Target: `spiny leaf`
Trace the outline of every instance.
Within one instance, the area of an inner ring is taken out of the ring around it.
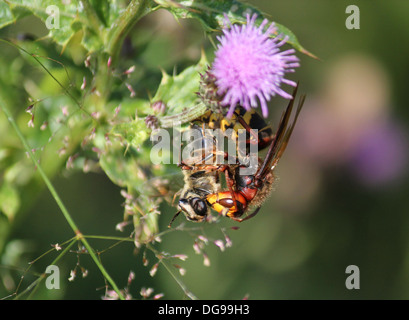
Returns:
[[[112,23],[120,14],[121,10],[118,6],[116,1],[112,2],[104,0],[99,0],[81,1],[81,6],[78,1],[48,0],[39,0],[35,1],[23,0],[8,0],[0,3],[0,28],[15,22],[25,16],[33,14],[45,23],[49,31],[48,36],[61,46],[65,47],[73,36],[79,31],[83,31],[83,38],[82,43],[87,50],[91,52],[103,49],[104,45],[103,40]]]
[[[266,18],[264,14],[254,7],[248,4],[242,3],[236,0],[188,0],[179,2],[181,6],[162,6],[171,12],[177,18],[191,18],[199,20],[207,32],[213,32],[222,29],[226,24],[226,16],[231,23],[245,23],[247,14],[251,14],[255,13],[258,15],[257,24],[261,23]],[[304,48],[291,30],[284,26],[278,23],[275,23],[278,31],[276,36],[288,36],[288,41],[286,42],[299,51],[316,59],[316,56]]]
[[[159,118],[160,121],[165,118],[186,113],[193,108],[200,112],[198,108],[198,101],[196,92],[199,92],[200,74],[206,71],[208,67],[208,61],[203,53],[200,61],[195,65],[189,67],[180,73],[181,74],[171,76],[163,72],[162,80],[155,95],[152,99],[153,102],[160,101],[166,105],[166,110],[165,117]],[[181,123],[193,120],[188,118],[184,119],[180,118]],[[202,114],[195,114],[195,119]],[[202,107],[204,113],[206,109]]]
[[[49,32],[49,36],[55,41],[63,46],[66,45],[75,32],[71,26],[78,20],[78,8],[76,3],[63,4],[62,0],[41,0],[37,1],[17,0],[6,0],[9,5],[9,9],[13,16],[13,22],[14,22],[22,17],[22,15],[18,13],[25,9],[26,15],[29,12],[33,14],[39,18],[50,27]],[[57,15],[54,17],[50,14],[53,12]]]

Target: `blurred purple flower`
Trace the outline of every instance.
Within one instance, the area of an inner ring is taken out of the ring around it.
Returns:
[[[387,123],[376,126],[363,135],[356,145],[350,161],[351,168],[360,181],[368,185],[379,185],[394,181],[403,175],[408,163],[408,155],[407,138],[402,129],[395,124],[391,123]]]
[[[227,117],[231,117],[238,103],[248,110],[252,107],[257,107],[257,97],[260,103],[263,116],[267,117],[268,113],[267,102],[271,97],[277,94],[291,100],[292,96],[281,89],[282,82],[295,87],[297,84],[293,81],[284,78],[285,73],[294,72],[294,67],[299,67],[298,58],[292,54],[296,51],[292,49],[280,52],[279,48],[289,40],[287,36],[280,40],[276,37],[271,39],[271,34],[276,33],[277,29],[272,22],[265,32],[264,29],[268,22],[267,18],[257,27],[255,23],[257,15],[247,15],[247,25],[233,25],[223,30],[224,35],[217,37],[220,43],[215,54],[215,58],[211,72],[215,76],[218,89],[218,94],[224,96],[221,102],[222,106],[230,106]]]

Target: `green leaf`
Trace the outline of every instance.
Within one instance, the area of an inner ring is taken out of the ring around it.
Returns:
[[[0,28],[1,28],[8,25],[9,24],[13,23],[15,20],[15,18],[9,6],[4,2],[0,2]]]
[[[0,2],[0,28],[14,22],[23,17],[29,14],[33,14],[43,21],[49,30],[48,36],[64,48],[77,31],[83,30],[83,38],[82,43],[87,50],[91,52],[99,50],[104,48],[104,36],[111,27],[112,22],[120,15],[121,11],[116,1],[96,0],[82,1],[44,0],[31,1],[27,0],[7,0],[8,3]],[[55,12],[55,16],[51,15]]]
[[[42,20],[46,25],[49,30],[49,36],[55,40],[58,43],[65,46],[74,34],[74,30],[70,27],[78,18],[78,8],[75,2],[66,3],[61,0],[39,0],[35,1],[21,0],[8,0],[9,8],[14,18],[14,22],[23,16],[22,15],[13,15],[20,10],[23,9],[30,12]],[[54,11],[55,17],[51,15]]]
[[[141,185],[143,182],[143,175],[141,175],[141,171],[138,165],[136,165],[137,161],[137,153],[131,148],[127,149],[122,147],[118,143],[109,148],[101,157],[100,162],[101,167],[113,183],[121,187],[133,187]]]
[[[6,215],[9,220],[13,220],[14,217],[20,207],[20,198],[18,192],[15,187],[14,187],[8,183],[4,182],[0,189],[0,211],[1,211]]]
[[[121,10],[122,11],[118,5],[117,1],[99,0],[89,0],[89,1],[91,5],[94,9],[99,19],[103,24],[106,28],[109,28],[113,22],[117,19],[120,14]]]
[[[170,116],[182,114],[198,105],[197,92],[199,91],[200,79],[200,74],[206,71],[208,67],[208,61],[203,53],[200,60],[197,64],[187,68],[179,74],[171,76],[164,72],[162,78],[161,82],[155,95],[152,99],[152,102],[162,101],[166,106],[165,116]],[[182,123],[193,119],[185,119]],[[204,108],[201,114],[203,114],[205,110]],[[194,117],[200,116],[200,114]]]
[[[112,118],[111,121],[118,121],[118,118],[122,122],[128,121],[136,116],[141,117],[152,114],[151,102],[149,100],[138,98],[123,98],[119,101],[114,100],[110,102],[107,108],[110,112]],[[115,109],[118,108],[118,110]]]
[[[267,17],[261,12],[253,6],[234,0],[187,0],[185,1],[179,1],[180,6],[172,5],[162,5],[162,7],[170,11],[177,18],[191,18],[199,20],[207,32],[213,32],[222,29],[226,24],[226,15],[231,23],[246,23],[246,18],[247,14],[255,13],[258,15],[257,24],[259,24]],[[293,32],[286,27],[278,23],[275,23],[278,31],[276,36],[288,36],[288,41],[286,42],[299,51],[314,58],[317,57],[303,47]]]
[[[103,141],[96,146],[105,151],[101,154],[100,163],[101,167],[112,181],[116,184],[122,187],[129,187],[137,185],[141,185],[141,181],[145,179],[140,168],[143,164],[151,165],[149,158],[149,150],[144,149],[144,143],[149,137],[150,130],[146,127],[144,119],[138,119],[126,122],[122,122],[113,126],[109,133],[110,141],[109,145],[105,145],[105,138],[95,140]],[[97,132],[97,136],[102,135],[103,131]]]
[[[120,137],[126,141],[129,144],[133,146],[138,149],[140,148],[143,143],[147,140],[149,136],[148,134],[148,130],[145,124],[144,120],[140,119],[131,122],[127,122],[116,125],[112,128],[111,134],[115,136]]]
[[[315,59],[319,59],[318,57],[303,47],[299,42],[297,38],[293,32],[283,25],[282,25],[278,23],[274,23],[277,28],[277,33],[280,35],[288,36],[288,38],[287,43],[291,44],[293,47],[302,53],[307,55]]]
[[[12,9],[6,2],[2,1],[1,3],[0,1],[0,28],[2,28],[10,24],[14,23],[18,20],[25,17],[26,16],[31,14],[31,12],[25,8],[23,7],[17,7],[12,10]],[[8,0],[6,1],[9,2]]]

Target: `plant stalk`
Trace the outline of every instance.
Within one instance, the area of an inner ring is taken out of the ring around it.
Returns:
[[[17,125],[12,114],[6,105],[4,101],[0,95],[0,106],[4,112],[9,122],[15,131],[22,143],[25,149],[33,163],[43,180],[56,202],[68,223],[76,235],[77,240],[81,241],[85,247],[88,251],[95,263],[100,270],[103,275],[111,285],[122,301],[124,298],[117,286],[113,280],[109,275],[97,257],[92,248],[82,234],[76,225],[55,189],[51,182],[48,178],[41,166],[38,162],[36,158],[21,131]]]

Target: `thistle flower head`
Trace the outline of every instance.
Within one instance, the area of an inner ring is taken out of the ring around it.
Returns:
[[[223,35],[218,37],[219,42],[211,72],[216,79],[215,83],[218,89],[218,95],[223,97],[220,104],[230,108],[226,117],[231,117],[238,103],[248,110],[252,107],[257,107],[259,102],[261,106],[263,116],[267,117],[268,113],[267,102],[273,96],[277,94],[291,100],[292,96],[281,89],[282,83],[296,87],[296,82],[284,78],[286,73],[294,72],[294,68],[299,66],[298,59],[294,54],[295,50],[291,49],[284,51],[280,51],[280,47],[286,43],[288,36],[279,41],[278,37],[270,38],[271,34],[276,33],[277,29],[273,23],[264,31],[268,22],[267,18],[257,27],[255,23],[257,15],[247,15],[247,25],[233,25],[223,30]]]

